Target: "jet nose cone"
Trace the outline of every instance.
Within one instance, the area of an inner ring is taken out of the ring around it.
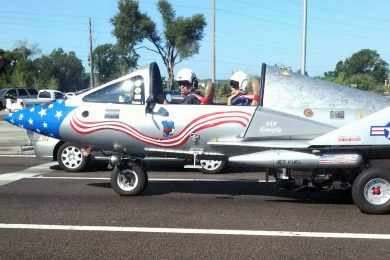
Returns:
[[[10,122],[12,114],[12,113],[8,114],[2,116],[2,120],[7,122],[12,123]]]
[[[3,119],[13,124],[26,129],[48,136],[55,137],[60,139],[60,128],[63,121],[67,114],[71,112],[75,108],[73,107],[66,106],[64,100],[60,100],[49,103],[41,105],[37,105],[19,110],[15,113],[11,113]]]
[[[45,129],[48,125],[45,121],[47,114],[47,107],[44,105],[36,105],[31,107],[21,109],[17,111],[6,116],[5,120],[11,123],[20,127],[39,133],[45,134]]]
[[[23,111],[26,109],[22,109],[15,112],[12,112],[8,114],[3,117],[3,120],[10,123],[14,125],[16,125],[20,127],[23,127],[24,122]]]
[[[34,127],[34,120],[37,120],[34,111],[40,106],[33,106],[35,107],[28,108],[24,108],[12,113],[10,113],[4,117],[4,120],[10,123],[18,126],[22,128],[25,128],[31,130],[35,130]]]

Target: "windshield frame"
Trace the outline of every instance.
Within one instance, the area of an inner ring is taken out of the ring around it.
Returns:
[[[1,96],[9,89],[7,88],[1,88],[0,91],[0,96]]]

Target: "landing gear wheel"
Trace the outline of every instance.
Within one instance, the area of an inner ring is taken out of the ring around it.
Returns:
[[[226,165],[226,161],[224,160],[200,160],[201,171],[206,174],[217,174],[222,173],[222,172]]]
[[[112,171],[111,178],[111,186],[119,195],[124,196],[133,196],[138,195],[143,192],[147,185],[148,181],[147,175],[141,167],[137,166],[132,166],[124,168],[117,167]]]
[[[63,144],[62,144],[58,151],[57,156],[57,160],[61,168],[67,171],[72,172],[79,172],[85,169],[85,168],[87,164],[87,159],[83,154],[80,147],[77,146],[69,143],[65,143]]]
[[[370,214],[384,214],[390,212],[390,174],[389,170],[383,169],[376,168],[370,169],[364,171],[359,174],[353,183],[352,190],[352,195],[354,203],[357,205],[362,212]]]

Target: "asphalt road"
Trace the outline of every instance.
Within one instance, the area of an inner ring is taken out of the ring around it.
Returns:
[[[34,158],[31,156],[17,156],[1,155],[0,153],[0,177],[1,175],[2,174],[9,173],[22,171],[30,167],[48,162],[50,161],[47,159],[42,159]]]
[[[0,259],[203,259],[390,259],[390,240],[381,238],[379,234],[390,234],[390,216],[363,215],[352,203],[349,194],[334,192],[323,193],[304,191],[292,193],[278,191],[274,185],[263,183],[264,174],[255,172],[239,172],[226,175],[203,175],[199,173],[159,166],[152,168],[149,173],[150,183],[143,195],[135,197],[120,197],[111,189],[108,178],[111,173],[96,167],[87,172],[70,174],[59,170],[57,166],[35,158],[24,158],[0,157]],[[349,238],[340,238],[345,234]]]

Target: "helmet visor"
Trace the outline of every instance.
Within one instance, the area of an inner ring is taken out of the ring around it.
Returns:
[[[179,86],[189,86],[192,84],[188,81],[184,80],[185,81],[178,81]]]
[[[230,86],[237,89],[239,88],[239,82],[234,80],[230,80]]]

